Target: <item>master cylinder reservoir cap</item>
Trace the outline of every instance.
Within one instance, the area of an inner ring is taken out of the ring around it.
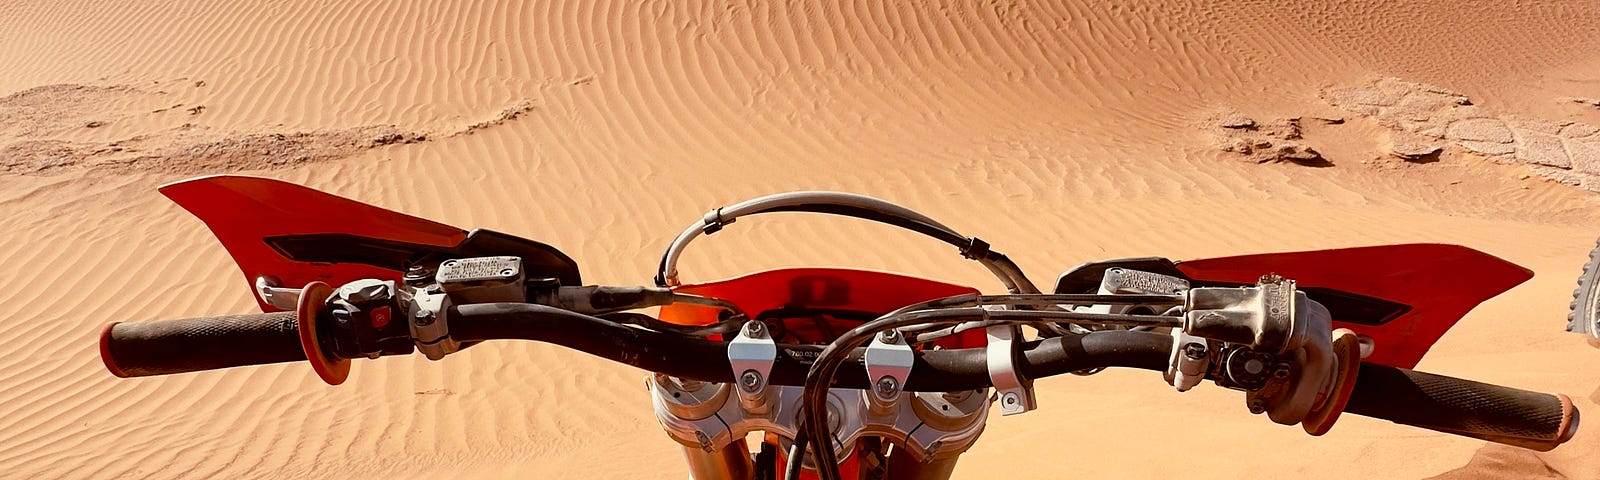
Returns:
[[[496,256],[446,260],[440,264],[435,279],[443,291],[458,304],[494,302],[522,302],[526,300],[526,292],[524,288],[522,258],[514,256]]]

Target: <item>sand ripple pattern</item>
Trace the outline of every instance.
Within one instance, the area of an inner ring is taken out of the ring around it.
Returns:
[[[50,152],[44,155],[1,154],[14,173],[0,175],[0,330],[9,333],[0,373],[0,478],[683,478],[682,455],[651,416],[637,370],[554,347],[523,342],[486,343],[437,363],[410,356],[360,362],[347,385],[327,388],[303,365],[264,366],[137,380],[114,380],[98,362],[94,339],[104,323],[250,312],[254,307],[240,274],[203,225],[153,191],[187,174],[239,168],[458,226],[490,228],[547,242],[578,258],[590,283],[647,283],[662,247],[709,208],[786,189],[846,189],[906,204],[992,243],[1042,281],[1086,259],[1156,255],[1185,258],[1408,241],[1461,242],[1528,265],[1552,281],[1485,308],[1458,328],[1463,343],[1436,347],[1441,372],[1567,392],[1592,378],[1566,367],[1593,361],[1587,346],[1563,350],[1557,336],[1571,282],[1600,214],[1591,195],[1553,184],[1506,182],[1502,165],[1373,171],[1228,163],[1192,129],[1191,114],[1225,104],[1269,118],[1330,106],[1306,93],[1376,72],[1509,96],[1526,94],[1527,76],[1600,50],[1597,2],[1350,2],[1204,0],[839,2],[685,1],[350,1],[11,0],[0,2],[0,93],[13,96],[0,119],[0,147]],[[1214,389],[1177,396],[1146,372],[1110,372],[1041,382],[1050,406],[1021,422],[997,420],[957,473],[960,478],[1141,477],[1420,477],[1458,467],[1478,444],[1356,418],[1318,439],[1246,414],[1235,392]],[[995,290],[989,274],[938,242],[868,222],[775,215],[745,221],[695,246],[682,267],[691,282],[788,265],[848,265],[924,275]],[[429,140],[369,147],[378,132],[356,134],[340,159],[273,166],[259,160],[325,143],[294,134],[389,126]],[[117,142],[172,161],[133,169],[91,154]],[[1171,425],[1185,425],[1185,449],[1151,462],[1150,439],[1172,435]],[[249,156],[236,165],[185,154],[215,148]],[[92,155],[78,165],[47,162],[82,150]]]

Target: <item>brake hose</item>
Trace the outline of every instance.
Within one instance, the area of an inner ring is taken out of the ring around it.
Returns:
[[[697,237],[714,233],[743,216],[776,212],[802,212],[831,214],[870,220],[903,228],[929,236],[957,247],[964,257],[978,261],[1000,280],[1010,293],[1039,293],[1038,289],[1008,257],[990,249],[987,243],[976,237],[967,237],[924,215],[902,206],[867,196],[838,192],[815,191],[785,193],[760,197],[710,211],[703,218],[680,233],[664,253],[655,280],[658,286],[675,286],[679,284],[677,262],[685,248]]]

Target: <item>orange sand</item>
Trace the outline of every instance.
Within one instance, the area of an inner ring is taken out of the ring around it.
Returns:
[[[0,5],[0,331],[7,332],[0,377],[0,478],[683,478],[678,447],[658,431],[637,371],[555,347],[525,343],[486,344],[436,363],[418,357],[359,362],[347,385],[327,388],[303,365],[281,365],[135,380],[116,380],[101,367],[94,340],[103,323],[250,312],[254,305],[230,260],[200,223],[153,192],[158,184],[198,174],[239,172],[276,177],[459,226],[492,228],[550,242],[578,259],[589,282],[647,284],[661,248],[709,207],[792,188],[847,190],[897,201],[992,242],[1042,283],[1085,259],[1150,255],[1182,258],[1418,241],[1466,244],[1532,268],[1537,278],[1472,312],[1419,366],[1423,370],[1571,396],[1594,415],[1600,353],[1562,330],[1572,282],[1599,230],[1600,205],[1591,189],[1600,107],[1576,100],[1600,98],[1600,3],[1578,2],[1287,2],[959,2],[885,8],[877,2],[772,6],[767,2],[227,2],[14,0]],[[1037,413],[995,419],[956,472],[960,478],[1417,478],[1445,474],[1450,478],[1600,478],[1600,433],[1592,426],[1566,447],[1539,455],[1349,415],[1320,439],[1248,414],[1238,393],[1209,386],[1179,395],[1149,371],[1041,380]],[[937,243],[859,221],[786,216],[751,220],[696,245],[682,264],[686,280],[706,280],[774,266],[830,264],[896,270],[995,288],[984,271]],[[1299,132],[1225,129],[1218,122],[1235,114]],[[1283,145],[1319,153],[1321,168],[1276,161]],[[1442,148],[1433,163],[1407,163],[1389,153]]]

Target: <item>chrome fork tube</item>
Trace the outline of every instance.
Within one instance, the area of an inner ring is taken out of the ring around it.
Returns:
[[[712,480],[729,479],[744,480],[752,477],[752,461],[745,440],[739,439],[722,448],[709,452],[701,448],[682,445],[692,480]]]

